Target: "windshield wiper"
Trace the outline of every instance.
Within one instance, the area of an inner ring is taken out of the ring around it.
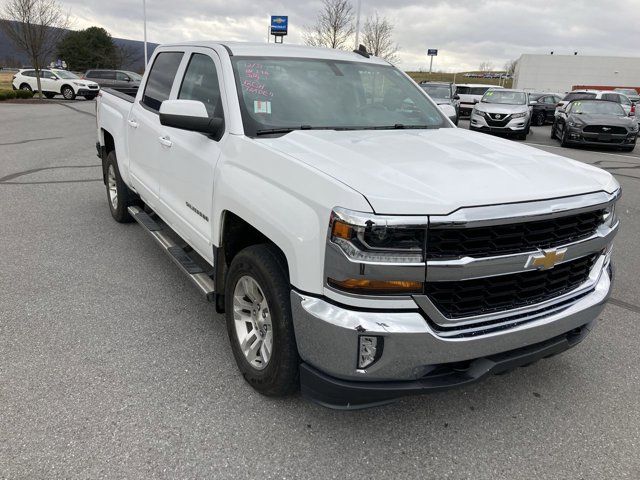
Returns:
[[[397,123],[393,125],[383,126],[378,126],[366,127],[364,128],[377,130],[400,129],[436,129],[440,126],[430,125],[409,125]]]
[[[295,130],[302,130],[325,129],[333,129],[336,127],[314,127],[310,125],[302,125],[295,127],[283,127],[268,129],[261,129],[256,131],[256,136],[271,134],[284,134],[289,133]]]

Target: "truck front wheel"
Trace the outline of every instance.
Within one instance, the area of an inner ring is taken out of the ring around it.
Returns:
[[[106,160],[106,184],[107,196],[112,217],[119,223],[127,223],[132,221],[132,218],[128,211],[128,207],[133,204],[133,194],[124,182],[121,177],[118,169],[115,151],[110,151]]]
[[[267,396],[284,396],[297,390],[299,384],[298,375],[298,367],[299,361],[293,326],[290,302],[290,288],[286,264],[277,248],[268,244],[261,244],[247,247],[236,255],[230,266],[226,283],[226,325],[233,353],[239,369],[247,382],[257,391]]]

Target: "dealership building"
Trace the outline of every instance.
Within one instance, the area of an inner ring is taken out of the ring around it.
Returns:
[[[514,88],[525,89],[531,91],[543,91],[562,93],[570,91],[575,88],[586,88],[611,89],[617,87],[640,88],[640,57],[585,56],[579,55],[557,55],[549,54],[545,55],[525,54],[519,58],[514,74]]]

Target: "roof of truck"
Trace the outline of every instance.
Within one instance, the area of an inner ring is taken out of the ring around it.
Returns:
[[[222,46],[226,48],[232,56],[257,56],[272,57],[313,58],[337,60],[367,62],[382,64],[389,64],[384,60],[374,56],[367,58],[359,54],[352,51],[332,49],[321,47],[313,47],[295,44],[281,44],[250,42],[222,41],[191,41],[171,44],[162,44],[159,48],[183,46],[190,46],[207,47],[212,48],[216,46]]]

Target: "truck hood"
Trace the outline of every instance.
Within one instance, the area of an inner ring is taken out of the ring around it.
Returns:
[[[337,179],[364,195],[376,213],[405,215],[448,214],[462,207],[487,205],[548,199],[605,190],[611,193],[619,186],[609,173],[601,169],[507,140],[456,128],[433,129],[435,130],[345,131],[322,130],[294,131],[281,137],[256,140],[265,146],[290,156]]]

